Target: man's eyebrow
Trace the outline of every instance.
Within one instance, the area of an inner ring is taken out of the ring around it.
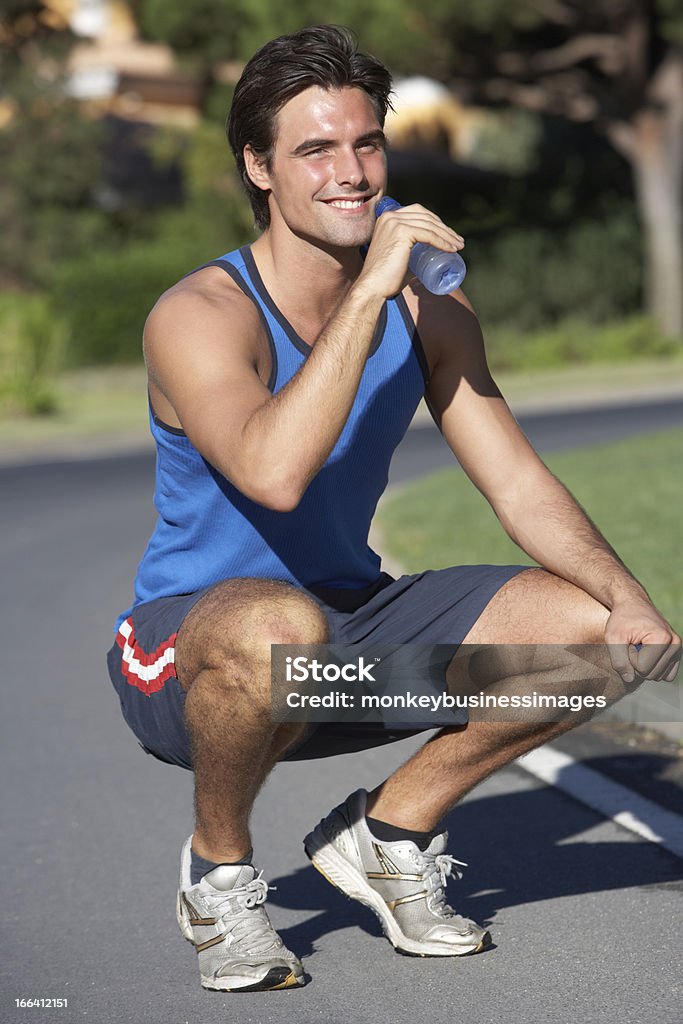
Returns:
[[[386,146],[387,141],[385,133],[380,129],[376,129],[361,136],[356,140],[356,144],[367,142],[377,142],[384,146]]]
[[[332,146],[336,145],[336,140],[331,138],[312,138],[304,141],[297,146],[291,153],[293,157],[309,150],[321,147]],[[386,143],[386,137],[384,133],[380,128],[364,134],[356,139],[354,144],[357,145],[369,142],[380,142],[383,147]]]
[[[295,156],[307,150],[315,148],[327,146],[335,144],[335,140],[328,138],[311,138],[313,139],[308,139],[301,143],[293,150],[291,155]]]

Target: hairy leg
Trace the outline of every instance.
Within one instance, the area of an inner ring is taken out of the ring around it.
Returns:
[[[250,849],[249,816],[257,793],[276,761],[304,730],[303,723],[278,725],[271,720],[270,644],[315,643],[327,641],[327,621],[317,605],[299,591],[281,582],[264,580],[229,580],[219,584],[194,606],[182,626],[176,642],[176,669],[180,683],[186,691],[185,717],[191,741],[195,779],[195,825],[193,848],[200,856],[216,862],[239,859]]]
[[[504,693],[536,676],[539,687],[561,681],[576,692],[591,693],[591,684],[599,682],[609,704],[625,694],[624,684],[612,668],[603,638],[609,611],[582,590],[542,569],[530,570],[512,579],[497,593],[464,639],[464,645],[497,645],[473,654],[478,659],[476,674],[479,684]],[[443,729],[369,796],[368,813],[379,819],[407,829],[426,832],[434,828],[462,796],[490,774],[521,755],[575,726],[587,716],[567,715],[560,721],[493,722],[472,720],[467,726]],[[586,658],[580,659],[580,677],[571,677],[578,659],[564,645],[585,645]]]

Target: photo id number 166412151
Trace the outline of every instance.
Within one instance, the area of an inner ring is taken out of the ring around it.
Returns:
[[[39,997],[37,998],[16,998],[15,1003],[18,1008],[42,1008],[40,1009],[64,1008],[68,1007],[68,998]]]

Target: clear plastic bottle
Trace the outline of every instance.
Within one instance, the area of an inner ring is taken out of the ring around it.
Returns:
[[[409,261],[409,268],[430,292],[439,295],[447,294],[459,287],[466,276],[466,266],[463,259],[458,253],[445,251],[424,243],[416,243],[412,249]],[[386,195],[377,204],[375,211],[377,217],[389,210],[401,209],[401,204]]]

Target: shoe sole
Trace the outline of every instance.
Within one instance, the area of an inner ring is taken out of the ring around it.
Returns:
[[[424,957],[467,956],[483,951],[491,941],[488,931],[475,943],[456,948],[451,945],[431,943],[427,945],[408,938],[401,930],[384,901],[367,883],[363,876],[334,848],[319,826],[304,839],[305,852],[314,866],[328,882],[347,896],[362,903],[374,912],[379,920],[385,935],[397,951],[408,955]]]
[[[300,977],[287,966],[271,968],[263,978],[256,981],[240,976],[218,979],[206,977],[200,973],[200,981],[203,988],[214,991],[235,992],[270,991],[303,986],[305,982],[303,975]],[[179,893],[176,904],[176,918],[180,929],[185,939],[195,947],[191,926],[184,911]]]
[[[201,984],[203,988],[214,991],[233,992],[273,991],[297,986],[301,984],[294,973],[285,968],[276,967],[270,969],[264,977],[258,981],[250,983],[248,979],[240,977],[220,979],[219,981],[200,975]]]

